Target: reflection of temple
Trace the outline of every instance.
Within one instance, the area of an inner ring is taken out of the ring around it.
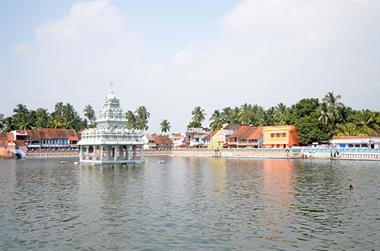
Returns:
[[[96,128],[88,129],[82,132],[81,139],[78,143],[80,147],[80,162],[83,163],[102,164],[123,163],[140,163],[144,162],[143,141],[141,132],[129,131],[126,127],[126,120],[125,115],[120,107],[119,99],[112,92],[106,96],[105,102],[100,112],[99,118],[96,122]]]

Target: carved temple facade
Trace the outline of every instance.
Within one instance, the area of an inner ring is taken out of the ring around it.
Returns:
[[[96,128],[87,129],[82,132],[81,139],[78,143],[80,150],[80,163],[99,164],[136,164],[144,162],[143,135],[141,131],[130,130],[126,128],[126,118],[124,113],[120,106],[120,101],[112,91],[106,96],[105,102],[100,111],[99,117],[96,121]]]

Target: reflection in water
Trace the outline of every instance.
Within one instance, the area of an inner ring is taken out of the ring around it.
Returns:
[[[264,203],[266,204],[260,219],[261,222],[266,222],[271,225],[267,230],[267,232],[264,232],[262,237],[270,239],[271,238],[282,239],[283,230],[290,222],[293,216],[290,205],[293,203],[294,195],[294,177],[293,160],[263,160],[263,196],[265,199]]]
[[[62,165],[57,160],[41,161],[34,160],[18,161],[0,161],[0,250],[23,250],[27,249],[42,250],[103,250],[148,249],[152,250],[219,249],[255,250],[270,249],[295,250],[328,249],[353,249],[370,250],[380,246],[380,194],[380,170],[376,162],[347,162],[240,159],[160,157],[149,157],[143,166],[75,166],[72,161]],[[353,184],[354,190],[348,191],[349,184]]]
[[[218,157],[214,158],[211,158],[209,159],[211,167],[212,167],[213,177],[214,188],[213,191],[219,193],[224,193],[225,189],[226,169],[226,160],[223,158]]]

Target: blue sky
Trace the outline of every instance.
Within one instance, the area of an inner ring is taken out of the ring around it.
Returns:
[[[290,105],[304,97],[322,97],[328,90],[342,95],[344,103],[357,109],[367,108],[380,111],[379,56],[379,26],[380,0],[362,1],[267,1],[263,0],[239,1],[170,1],[4,1],[0,2],[0,50],[0,113],[10,115],[14,106],[19,103],[27,104],[29,108],[46,107],[51,110],[57,101],[71,102],[81,112],[85,104],[92,104],[97,111],[108,90],[108,82],[114,82],[114,88],[125,110],[134,110],[140,105],[145,105],[151,113],[150,129],[158,132],[160,120],[167,119],[171,122],[173,131],[183,130],[191,117],[191,109],[200,104],[206,111],[209,117],[215,109],[231,106],[239,106],[245,102],[262,105],[267,108],[281,102]]]

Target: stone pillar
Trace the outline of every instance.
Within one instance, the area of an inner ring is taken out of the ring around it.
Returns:
[[[132,148],[129,144],[127,147],[127,160],[131,160],[132,154]]]
[[[100,159],[102,162],[103,158],[103,145],[100,145]]]
[[[140,158],[143,162],[144,160],[144,148],[145,147],[141,146],[140,155],[141,153]]]
[[[136,145],[134,145],[133,148],[133,160],[136,160]]]
[[[118,148],[119,146],[119,154],[118,159],[121,160],[123,159],[123,146],[119,145]]]
[[[114,152],[113,156],[113,160],[116,161],[117,159],[117,146],[113,146],[112,149],[113,147],[113,154]]]

